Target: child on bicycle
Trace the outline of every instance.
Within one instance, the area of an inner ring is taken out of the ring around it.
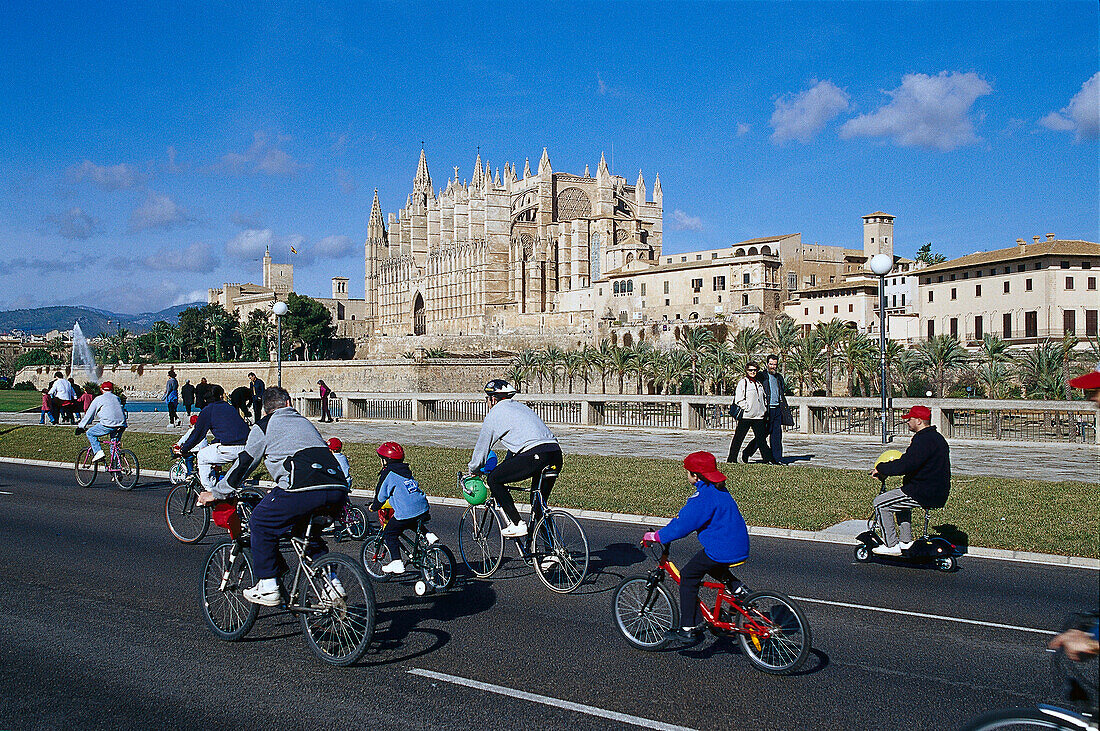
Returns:
[[[677,644],[686,644],[695,641],[702,629],[698,599],[699,589],[705,575],[709,574],[721,581],[736,595],[747,594],[748,588],[730,572],[730,566],[742,563],[749,557],[749,544],[747,527],[735,501],[726,488],[724,474],[717,470],[716,459],[711,453],[700,451],[688,455],[683,462],[689,484],[693,485],[695,490],[677,516],[659,531],[644,533],[643,543],[658,543],[666,545],[693,532],[698,532],[698,538],[703,547],[680,571],[680,586],[681,628],[671,628],[665,635],[668,640]]]
[[[389,574],[402,574],[406,570],[401,557],[400,536],[407,529],[415,529],[419,523],[430,520],[429,505],[427,499],[404,459],[404,449],[396,442],[385,442],[376,451],[380,458],[382,467],[379,476],[376,495],[369,508],[377,512],[388,502],[394,514],[386,523],[382,533],[383,539],[392,560],[381,568],[382,572]],[[429,545],[438,539],[429,531],[426,535]]]
[[[327,440],[328,447],[333,454],[341,468],[347,481],[349,489],[352,485],[352,478],[350,474],[350,465],[348,460],[342,451],[342,440],[333,437]]]

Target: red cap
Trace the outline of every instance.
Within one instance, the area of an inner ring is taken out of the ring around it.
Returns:
[[[193,427],[197,422],[198,418],[198,414],[192,414],[190,417],[190,423]]]
[[[393,442],[385,442],[378,447],[377,452],[379,455],[388,459],[399,460],[399,461],[404,459],[404,451],[400,444]]]
[[[342,450],[342,442],[339,438],[333,437],[328,440],[327,444],[330,451],[337,452]]]
[[[113,390],[114,384],[110,381],[105,381],[100,384],[101,390],[105,391],[109,391]]]
[[[929,422],[931,421],[931,411],[928,407],[921,405],[915,405],[910,408],[907,413],[900,418],[907,419],[915,417],[923,420]]]
[[[1069,386],[1075,388],[1088,390],[1100,388],[1100,364],[1098,364],[1096,369],[1086,374],[1070,380]]]
[[[726,480],[726,476],[717,469],[716,460],[713,454],[703,451],[699,451],[690,454],[685,458],[683,463],[685,468],[690,472],[698,474],[705,479],[713,484],[720,484]]]

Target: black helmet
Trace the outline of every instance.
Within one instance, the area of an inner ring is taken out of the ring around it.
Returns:
[[[487,395],[492,396],[497,396],[503,398],[510,398],[517,393],[516,389],[504,379],[493,379],[487,383],[484,390]]]

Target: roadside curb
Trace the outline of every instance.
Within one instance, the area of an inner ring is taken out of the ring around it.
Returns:
[[[966,557],[1096,570],[1100,570],[1100,559],[968,546]],[[808,531],[793,529],[749,526],[749,535],[855,546],[853,538],[826,531]],[[670,518],[592,510],[554,507],[579,518],[651,527],[666,525]],[[73,469],[73,463],[6,457],[0,457],[0,463],[69,469]],[[456,498],[427,496],[430,504],[452,507],[466,507],[465,499]],[[170,473],[162,470],[145,470],[142,474],[167,479]],[[353,489],[350,495],[360,498],[370,498],[372,493],[364,490]],[[271,481],[260,481],[261,486],[273,486]],[[516,503],[518,508],[529,509],[529,505]]]

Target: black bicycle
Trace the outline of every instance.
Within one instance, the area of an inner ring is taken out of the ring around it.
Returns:
[[[400,543],[408,557],[408,564],[421,575],[414,588],[418,596],[422,596],[430,589],[438,591],[445,591],[453,586],[456,574],[456,563],[452,552],[448,547],[438,542],[429,543],[428,534],[424,521],[418,521],[414,531],[414,538],[409,538],[404,531],[399,536]],[[392,556],[380,533],[371,537],[364,542],[360,555],[361,563],[372,579],[383,582],[402,576],[383,572],[382,567],[398,557]]]

